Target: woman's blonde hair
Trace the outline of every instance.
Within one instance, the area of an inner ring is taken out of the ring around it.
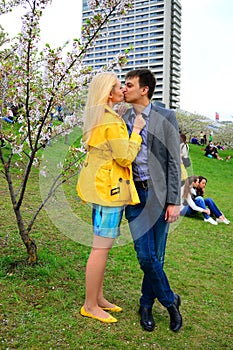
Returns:
[[[96,126],[101,124],[103,118],[105,107],[108,101],[109,95],[112,90],[116,84],[118,79],[116,74],[112,72],[104,72],[96,75],[92,80],[89,86],[88,94],[85,108],[84,117],[83,141],[87,144],[90,137],[92,131]]]
[[[197,181],[198,179],[198,177],[194,175],[190,176],[185,180],[184,188],[183,197],[185,199],[187,199],[188,196],[191,192],[191,187],[192,183]]]

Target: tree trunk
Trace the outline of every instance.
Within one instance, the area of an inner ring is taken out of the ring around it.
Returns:
[[[37,248],[35,240],[30,237],[28,232],[19,230],[19,233],[24,244],[26,248],[27,252],[27,261],[29,265],[33,265],[37,263],[38,259],[37,252]]]
[[[3,161],[5,160],[3,158],[2,160],[5,170],[5,174],[9,189],[10,196],[16,219],[18,228],[19,234],[27,250],[27,260],[28,264],[32,265],[36,264],[38,260],[37,251],[37,247],[35,241],[31,238],[29,234],[31,229],[32,224],[26,228],[25,225],[23,217],[20,208],[22,203],[23,195],[17,203],[16,199],[16,195],[13,189],[12,181],[9,170],[9,165]],[[24,188],[26,188],[26,183],[25,181]]]
[[[25,228],[23,219],[21,213],[19,209],[15,209],[15,214],[17,219],[17,223],[19,231],[19,233],[24,244],[27,250],[27,261],[29,265],[33,265],[37,263],[38,259],[37,252],[37,247],[34,239],[31,238],[27,229]]]
[[[29,265],[33,265],[37,263],[38,259],[37,252],[37,248],[36,244],[34,240],[28,236],[27,239],[26,244],[24,241],[27,251],[27,261]]]

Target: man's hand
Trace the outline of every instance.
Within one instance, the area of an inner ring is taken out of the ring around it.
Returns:
[[[166,209],[165,216],[165,220],[169,223],[175,222],[179,217],[180,215],[180,207],[179,205],[175,205],[169,204]]]

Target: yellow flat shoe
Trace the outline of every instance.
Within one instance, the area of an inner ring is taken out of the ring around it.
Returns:
[[[96,319],[104,323],[113,323],[117,322],[117,319],[113,317],[110,314],[109,317],[105,318],[98,317],[90,313],[86,312],[86,311],[83,306],[80,311],[80,314],[85,317],[89,317],[95,319]]]
[[[103,310],[113,312],[121,312],[122,310],[122,308],[116,305],[113,306],[115,307],[110,308],[106,307],[102,307]]]

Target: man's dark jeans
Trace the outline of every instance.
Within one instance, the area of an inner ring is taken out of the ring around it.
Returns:
[[[125,210],[127,220],[128,220],[131,233],[134,240],[134,246],[140,266],[144,274],[142,285],[142,295],[140,299],[140,305],[147,308],[151,308],[156,297],[163,306],[168,307],[174,303],[174,294],[170,287],[169,283],[163,268],[166,243],[168,233],[169,225],[164,218],[165,213],[156,196],[152,187],[146,188],[148,189],[138,188],[137,189],[140,200],[140,204],[127,206]]]

